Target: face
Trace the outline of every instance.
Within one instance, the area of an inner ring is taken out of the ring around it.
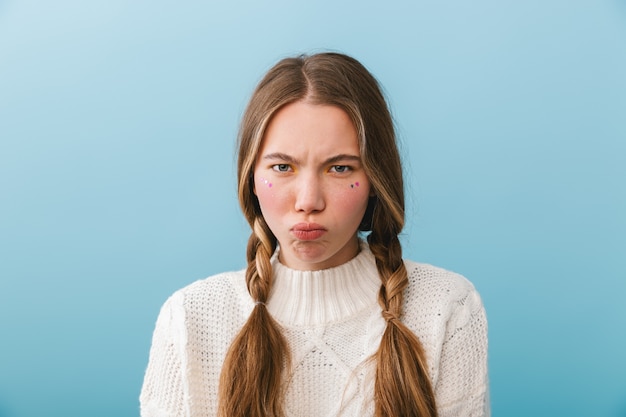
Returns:
[[[370,193],[370,184],[362,167],[356,129],[346,112],[336,106],[318,105],[300,101],[285,106],[274,115],[266,130],[256,162],[254,174],[254,186],[264,219],[280,244],[280,262],[291,268],[301,270],[319,270],[337,266],[352,259],[359,251],[357,229],[365,213]]]

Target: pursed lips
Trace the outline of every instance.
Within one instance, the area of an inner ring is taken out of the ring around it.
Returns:
[[[314,223],[306,223],[302,222],[304,223],[299,223],[293,226],[290,231],[297,239],[302,240],[315,240],[319,238],[325,234],[327,230],[321,225]]]

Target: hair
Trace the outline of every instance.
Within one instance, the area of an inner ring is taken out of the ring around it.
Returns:
[[[357,131],[363,168],[370,182],[373,193],[359,230],[368,232],[367,241],[374,257],[381,282],[378,300],[387,324],[378,350],[372,358],[376,364],[374,392],[376,417],[436,417],[437,411],[424,351],[418,338],[401,321],[404,289],[408,286],[407,271],[402,260],[402,251],[398,236],[404,226],[404,193],[401,165],[392,118],[378,82],[363,65],[353,58],[339,53],[322,53],[283,59],[271,68],[257,86],[243,115],[238,140],[238,196],[244,215],[253,229],[248,242],[246,279],[248,291],[255,303],[252,313],[230,346],[221,373],[219,392],[219,417],[283,417],[283,372],[291,366],[288,345],[277,322],[271,317],[265,305],[272,285],[272,270],[270,259],[277,246],[277,241],[264,219],[254,191],[253,172],[265,130],[274,114],[285,105],[299,101],[340,107],[349,115]]]

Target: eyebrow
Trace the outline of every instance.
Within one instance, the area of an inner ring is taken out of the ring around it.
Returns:
[[[272,153],[262,156],[264,160],[279,160],[294,164],[299,165],[299,161],[295,158],[287,154],[278,152]],[[351,161],[360,162],[361,160],[360,156],[349,154],[339,154],[331,157],[325,160],[323,164],[331,164],[344,161]]]

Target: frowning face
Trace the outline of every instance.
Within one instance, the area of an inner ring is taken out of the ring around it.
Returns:
[[[338,107],[298,101],[287,105],[276,113],[267,127],[256,162],[254,173],[254,186],[264,219],[280,244],[280,262],[291,268],[301,270],[317,270],[330,268],[346,262],[358,253],[357,229],[365,213],[370,195],[370,184],[362,166],[356,130],[348,114]]]

